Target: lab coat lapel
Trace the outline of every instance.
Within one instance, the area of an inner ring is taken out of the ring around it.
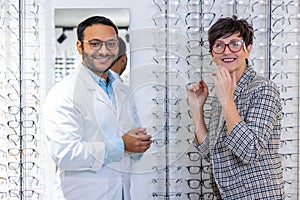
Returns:
[[[108,97],[107,95],[100,87],[92,78],[88,71],[88,70],[85,66],[81,65],[80,67],[81,67],[80,75],[84,81],[87,88],[87,89],[92,90],[95,92],[95,99],[100,102],[104,103],[106,105],[115,113],[116,113],[116,110],[111,101]]]
[[[117,119],[121,120],[119,119],[123,116],[121,116],[121,112],[122,110],[126,109],[126,104],[128,104],[127,99],[127,95],[129,90],[128,86],[127,86],[118,80],[115,80],[113,83],[113,87],[116,103]],[[125,105],[125,108],[124,107]]]
[[[114,106],[112,101],[109,99],[108,95],[104,92],[102,88],[101,89],[99,85],[98,87],[95,92],[96,92],[95,96],[96,100],[103,103],[109,107],[113,112],[115,114],[116,114],[116,110],[115,106]]]

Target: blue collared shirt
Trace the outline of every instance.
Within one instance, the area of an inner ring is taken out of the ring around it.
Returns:
[[[122,137],[115,139],[107,141],[105,141],[105,150],[104,164],[108,164],[111,162],[116,162],[122,160],[124,153],[124,143]],[[112,84],[115,80],[114,76],[113,75],[109,70],[108,73],[108,83],[105,82],[107,81],[103,78],[99,77],[94,73],[90,70],[89,69],[89,73],[93,79],[105,92],[108,96],[109,98],[112,102],[115,107],[116,103],[113,89]]]
[[[120,75],[116,72],[112,70],[109,70],[109,72],[113,75],[115,76],[113,77],[117,77],[122,83],[123,81],[123,80]]]

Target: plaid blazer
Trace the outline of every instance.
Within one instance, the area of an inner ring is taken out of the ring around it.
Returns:
[[[222,199],[239,200],[248,200],[261,199],[280,200],[285,198],[284,186],[281,159],[278,153],[280,141],[280,136],[282,113],[282,108],[278,89],[274,83],[260,76],[249,65],[239,81],[234,94],[234,100],[238,111],[242,119],[234,127],[232,131],[228,134],[225,120],[221,115],[221,107],[216,97],[212,99],[211,107],[211,114],[208,126],[208,136],[198,148],[202,156],[209,156],[212,167],[213,177],[220,195]]]

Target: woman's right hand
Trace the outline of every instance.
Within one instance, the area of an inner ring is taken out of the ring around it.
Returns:
[[[199,107],[203,107],[209,94],[209,92],[208,87],[203,80],[200,80],[198,83],[190,84],[187,89],[188,91],[188,101],[191,109],[198,109]]]

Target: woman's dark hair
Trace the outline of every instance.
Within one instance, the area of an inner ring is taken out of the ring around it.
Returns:
[[[100,24],[107,25],[113,27],[117,35],[118,33],[118,29],[116,25],[109,19],[103,16],[93,16],[86,19],[79,24],[77,28],[77,38],[80,42],[81,41],[85,38],[84,37],[83,33],[86,28],[93,25],[94,24]]]
[[[237,16],[234,15],[231,17],[222,18],[218,19],[216,23],[212,25],[208,32],[208,39],[210,47],[209,51],[212,52],[212,46],[217,39],[224,37],[229,37],[234,34],[238,33],[240,38],[241,37],[242,37],[245,43],[246,47],[251,44],[253,44],[253,40],[254,32],[253,27],[244,19],[239,19],[239,21]]]

